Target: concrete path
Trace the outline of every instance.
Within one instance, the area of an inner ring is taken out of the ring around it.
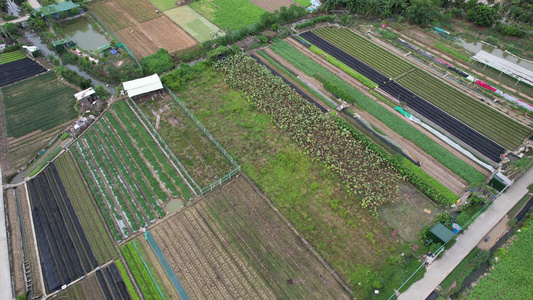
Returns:
[[[2,184],[2,179],[1,168],[0,170],[0,299],[13,299],[11,279],[10,264],[8,251],[7,236],[7,232],[5,215],[4,206],[4,200]]]
[[[5,22],[0,22],[0,25],[4,25],[6,23],[17,23],[24,22],[29,20],[29,16],[23,16],[25,17],[21,17],[17,19]]]
[[[522,197],[528,193],[527,187],[533,183],[533,168],[531,168],[516,182],[501,195],[494,202],[490,207],[475,220],[463,234],[459,236],[456,243],[444,253],[443,257],[437,260],[428,267],[427,271],[422,279],[415,283],[405,292],[398,298],[402,300],[425,300],[432,292],[488,233],[508,212],[513,206],[519,202]]]

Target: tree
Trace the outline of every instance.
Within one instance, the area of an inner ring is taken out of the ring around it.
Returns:
[[[152,74],[160,74],[169,70],[173,69],[175,65],[172,58],[169,54],[167,50],[160,48],[155,54],[145,57],[141,59],[141,64],[147,75]]]
[[[5,23],[3,26],[3,30],[7,36],[12,37],[10,38],[15,39],[17,38],[19,34],[19,30],[17,26],[13,23]]]
[[[467,11],[467,20],[472,21],[477,25],[485,27],[488,27],[493,25],[495,21],[496,11],[495,9],[486,5],[477,5],[473,8]]]
[[[407,8],[406,13],[406,17],[408,21],[412,24],[416,24],[425,25],[429,24],[430,22],[438,18],[440,14],[437,4],[430,0],[411,0],[411,5]]]

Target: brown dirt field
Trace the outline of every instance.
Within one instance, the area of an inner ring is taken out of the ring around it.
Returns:
[[[391,107],[380,101],[368,92],[368,88],[352,77],[346,75],[341,69],[334,66],[322,57],[314,53],[292,38],[284,39],[301,52],[315,61],[325,68],[338,75],[339,77],[371,98],[377,101],[384,107],[401,118],[403,116]],[[428,132],[420,126],[412,122],[408,123],[408,124],[414,127],[446,149],[454,155],[458,157],[486,176],[490,175],[489,171],[476,163],[449,145],[444,142],[434,135]]]
[[[431,176],[458,195],[462,194],[467,184],[462,178],[452,172],[447,168],[412,142],[404,138],[397,133],[369,114],[364,111],[352,107],[350,109],[358,113],[373,125],[398,143],[416,160],[421,162],[421,168]],[[264,50],[274,58],[300,76],[303,79],[317,88],[327,95],[329,93],[321,88],[322,85],[315,79],[308,76],[285,60],[270,49]],[[292,46],[296,46],[299,50],[335,74],[340,74],[342,71],[316,55],[310,51],[305,51],[306,48],[299,47],[295,42]],[[368,93],[367,88],[362,86],[357,80],[349,76],[342,76],[341,78],[351,85],[355,87],[368,96],[377,101],[374,96]],[[461,154],[463,159],[486,175],[486,170]],[[428,133],[420,127],[415,127],[441,145],[447,145],[439,139]],[[387,108],[394,113],[395,111],[386,105],[383,106]],[[452,149],[459,154],[459,152],[449,146],[445,149]],[[286,41],[291,42],[291,38]]]
[[[36,244],[33,232],[30,214],[29,200],[26,191],[25,183],[18,186],[19,202],[21,206],[21,210],[23,215],[24,231],[24,235],[26,239],[26,244],[30,263],[30,267],[32,280],[32,285],[33,295],[38,295],[44,293],[44,289],[40,271],[40,257],[35,246]]]
[[[155,53],[159,48],[163,48],[167,50],[171,53],[190,47],[198,43],[190,36],[173,22],[165,16],[160,17],[137,25],[134,25],[116,32],[120,39],[124,42],[137,58],[141,58]]]
[[[95,273],[93,273],[84,279],[71,286],[65,290],[58,292],[49,299],[58,300],[64,299],[75,300],[86,300],[101,299],[105,299],[105,296],[101,288]]]
[[[284,6],[288,8],[291,7],[289,6],[296,3],[290,0],[250,0],[252,3],[262,8],[271,13],[275,11],[276,10],[280,11],[278,10],[283,6]]]
[[[326,268],[306,247],[302,242],[247,180],[239,176],[226,185],[211,192],[195,203],[155,226],[152,232],[174,271],[191,298],[232,299],[276,299],[283,298],[348,299],[349,295],[335,279]]]
[[[135,240],[140,243],[147,256],[143,258],[148,260],[154,268],[164,287],[167,292],[172,299],[179,299],[179,296],[177,292],[169,278],[151,247],[145,239],[142,237]]]
[[[484,241],[485,237],[481,240],[477,246],[479,249],[484,250],[490,250],[503,235],[508,231],[510,227],[509,228],[508,224],[510,220],[509,217],[505,216],[498,224],[491,229],[487,235],[490,239],[486,242]]]
[[[24,272],[24,261],[22,244],[22,240],[18,216],[17,212],[16,201],[14,193],[14,189],[8,189],[5,194],[7,203],[7,212],[9,228],[11,259],[12,257],[11,266],[11,270],[14,277],[14,281],[15,295],[17,296],[26,292],[26,288]]]

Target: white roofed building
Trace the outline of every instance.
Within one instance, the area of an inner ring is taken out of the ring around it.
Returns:
[[[163,86],[157,74],[154,74],[149,76],[125,82],[123,84],[124,89],[129,97],[132,98],[136,96],[147,94],[153,92],[159,91],[163,89]]]

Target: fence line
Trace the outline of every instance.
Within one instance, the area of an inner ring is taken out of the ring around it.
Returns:
[[[132,241],[132,242],[139,258],[140,258],[152,280],[152,281],[156,287],[162,299],[164,300],[165,298],[160,288],[156,282],[147,264],[141,254],[135,242],[135,240]]]

